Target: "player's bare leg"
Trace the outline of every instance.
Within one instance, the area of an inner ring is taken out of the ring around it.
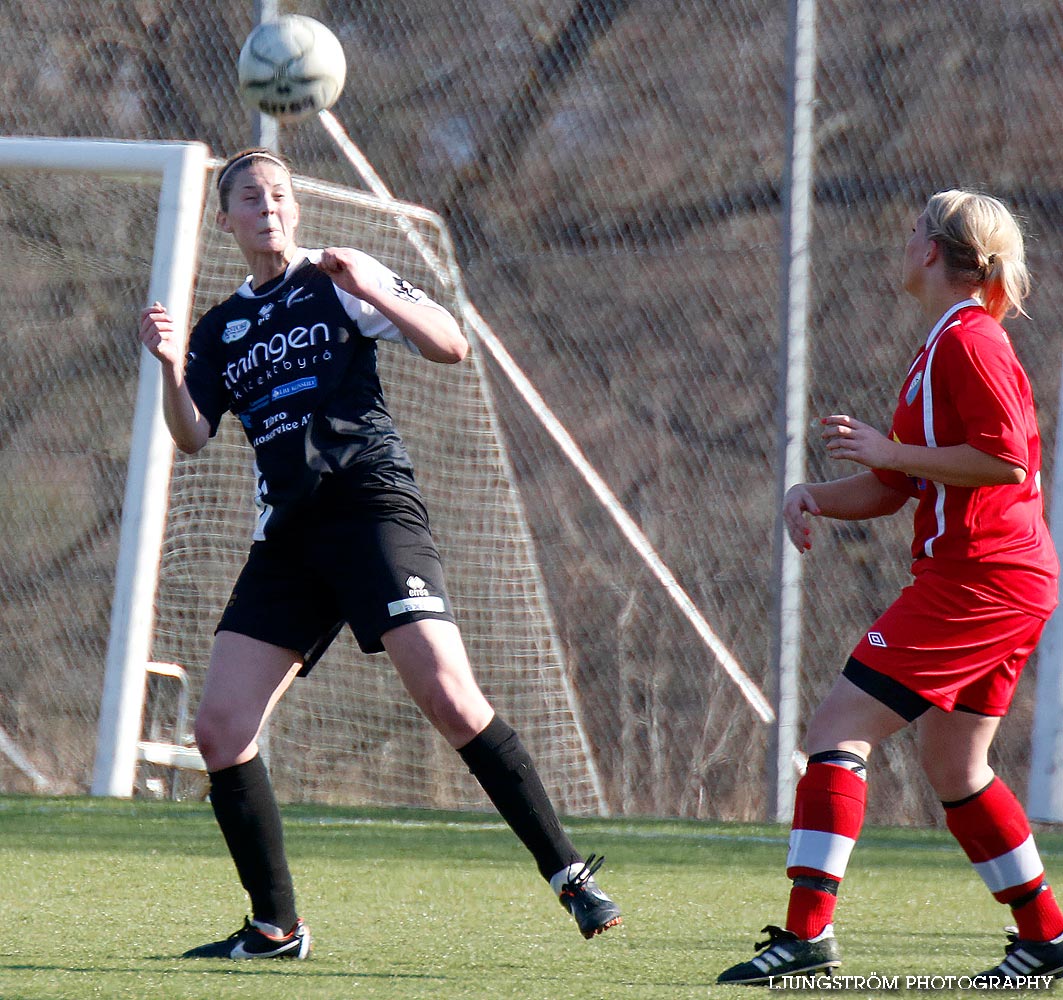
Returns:
[[[468,743],[488,725],[495,713],[479,687],[474,675],[458,627],[449,622],[429,619],[402,625],[384,634],[382,641],[405,687],[420,710],[453,748],[458,749]]]
[[[986,786],[995,777],[988,761],[989,750],[1000,724],[1000,718],[960,711],[946,712],[932,707],[917,722],[917,729],[920,761],[929,782],[940,800],[945,801],[959,800],[975,793]]]
[[[263,724],[296,676],[302,661],[298,653],[238,633],[221,631],[216,636],[195,722],[196,742],[210,772],[245,762],[258,754],[257,738]]]
[[[302,659],[294,652],[237,633],[222,631],[217,635],[195,724],[196,739],[211,776],[211,803],[240,877],[251,900],[253,919],[227,938],[191,949],[184,957],[242,959],[275,958],[306,959],[311,949],[311,937],[305,924],[297,918],[292,881],[284,849],[281,819],[266,768],[258,753],[257,738],[262,726],[298,672]]]

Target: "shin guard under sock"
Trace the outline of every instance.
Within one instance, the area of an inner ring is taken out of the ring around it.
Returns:
[[[281,819],[266,768],[259,755],[249,761],[211,773],[210,802],[243,886],[250,896],[253,918],[278,926],[287,932],[297,921],[293,885],[284,850]]]
[[[457,751],[502,817],[532,854],[543,877],[549,880],[555,873],[581,858],[564,831],[529,755],[515,731],[496,715],[484,730]]]
[[[794,819],[787,862],[787,875],[794,880],[787,912],[786,929],[806,940],[818,936],[832,920],[836,904],[836,894],[862,826],[866,805],[865,762],[857,755],[842,751],[830,751],[813,756],[796,790]]]
[[[1012,907],[1020,938],[1037,941],[1052,940],[1063,932],[1063,916],[1050,889],[1044,882],[1044,870],[1024,809],[1008,786],[998,778],[994,778],[984,789],[962,800],[943,803],[947,825],[995,898]]]

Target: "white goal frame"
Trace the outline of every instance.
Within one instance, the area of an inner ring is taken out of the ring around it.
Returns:
[[[172,443],[161,413],[161,367],[142,349],[124,501],[92,787],[92,795],[130,797],[133,792],[151,641],[158,568],[167,510],[167,491],[173,459]],[[200,142],[134,142],[114,140],[0,136],[0,168],[49,170],[67,173],[95,173],[161,178],[161,186],[148,300],[165,303],[178,329],[187,329],[195,271],[198,240],[210,151]]]
[[[1046,625],[1037,650],[1037,673],[1034,720],[1031,738],[1031,756],[1027,793],[1027,809],[1030,819],[1055,823],[1063,823],[1063,614],[1058,609]],[[1063,553],[1063,383],[1061,383],[1058,402],[1049,521],[1050,530],[1058,552]]]
[[[130,797],[134,790],[148,666],[151,660],[159,565],[167,524],[169,482],[174,459],[173,446],[162,416],[161,367],[142,349],[123,506],[91,791],[96,796]],[[119,140],[0,136],[0,168],[121,176],[158,180],[160,188],[153,257],[147,300],[165,303],[179,330],[188,330],[208,172],[213,164],[208,146],[197,142],[136,142]],[[467,298],[458,282],[463,317],[606,508],[612,519],[763,722],[776,721],[772,707],[724,646],[600,476],[595,471]],[[358,173],[384,204],[395,200],[368,164]]]

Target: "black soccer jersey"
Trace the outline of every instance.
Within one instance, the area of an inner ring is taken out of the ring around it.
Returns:
[[[325,474],[340,474],[377,485],[392,485],[407,492],[414,490],[411,462],[385,405],[377,372],[376,340],[400,341],[416,354],[418,349],[376,308],[340,289],[316,265],[320,250],[299,250],[283,276],[256,294],[247,280],[233,295],[204,314],[191,333],[185,373],[187,385],[197,409],[210,423],[213,436],[226,409],[237,415],[255,452],[259,516],[254,537],[259,540],[275,533],[312,493]],[[427,302],[427,297],[373,258],[382,288],[400,297]]]

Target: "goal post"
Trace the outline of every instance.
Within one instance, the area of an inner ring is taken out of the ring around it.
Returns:
[[[1034,718],[1031,739],[1031,754],[1027,794],[1027,810],[1031,819],[1054,823],[1063,823],[1063,712],[1063,618],[1058,608],[1046,625],[1037,650],[1037,670]],[[1050,497],[1049,526],[1057,551],[1063,554],[1063,431],[1063,385],[1061,385],[1057,406],[1056,434]]]
[[[166,514],[166,490],[174,451],[161,414],[160,366],[144,351],[141,359],[123,509],[92,788],[93,795],[126,796],[132,795],[145,686],[145,669],[150,657],[152,618],[159,555]],[[1,137],[0,168],[117,175],[157,176],[161,178],[155,243],[148,298],[165,303],[180,329],[187,326],[209,151],[203,143]]]
[[[167,488],[173,457],[173,446],[161,412],[161,366],[142,348],[117,566],[92,795],[128,797],[133,791],[145,687],[145,672],[151,651],[153,610],[160,553],[167,511]],[[178,330],[187,330],[209,149],[200,142],[150,148],[146,163],[159,162],[162,176],[154,257],[148,299],[166,304]]]

